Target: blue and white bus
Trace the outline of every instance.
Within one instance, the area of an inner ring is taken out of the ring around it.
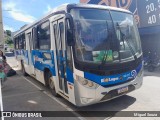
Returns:
[[[48,87],[49,87],[54,96],[60,95],[72,103],[77,106],[84,106],[96,103],[110,100],[117,97],[121,96],[141,87],[143,78],[143,66],[141,44],[139,35],[135,21],[131,12],[122,9],[99,5],[66,4],[52,10],[51,12],[41,19],[20,29],[14,36],[15,46],[15,55],[24,75],[30,75]]]

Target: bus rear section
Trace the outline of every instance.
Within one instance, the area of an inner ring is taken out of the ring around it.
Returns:
[[[25,34],[23,33],[20,35],[15,37],[14,35],[14,52],[15,58],[17,61],[18,62],[14,64],[17,64],[20,69],[21,69],[22,66],[21,65],[22,60],[26,57],[28,56],[28,54],[26,50],[26,45]]]

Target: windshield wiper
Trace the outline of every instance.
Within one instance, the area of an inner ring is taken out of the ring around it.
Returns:
[[[106,62],[106,60],[108,57],[107,44],[106,47],[103,58],[102,59],[101,65],[99,66],[103,66]],[[106,39],[106,44],[107,42],[107,41],[110,36],[110,31],[108,27],[108,23],[106,19],[106,24],[107,30],[108,34],[107,32],[108,35]]]

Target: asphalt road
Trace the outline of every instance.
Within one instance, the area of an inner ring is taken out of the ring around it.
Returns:
[[[145,72],[144,77],[143,86],[139,89],[135,91],[121,97],[117,98],[113,100],[84,107],[79,107],[81,108],[76,107],[61,97],[57,98],[53,97],[47,88],[46,88],[40,83],[31,77],[23,77],[19,71],[18,70],[18,75],[14,76],[10,78],[5,82],[5,86],[2,90],[3,98],[3,109],[6,111],[160,111],[160,93],[159,95],[160,89],[160,70],[158,73],[158,71],[153,73]],[[39,118],[36,120],[49,120],[53,119],[60,120],[66,119],[73,120],[81,119],[94,120],[102,120],[106,119],[115,120],[135,120],[139,119],[150,120],[156,120],[160,119],[160,118],[130,118],[114,117],[110,118],[104,117],[85,117],[83,113],[79,112],[78,113],[74,112],[73,112],[75,116],[79,115],[82,117],[72,117],[68,118],[64,117],[48,118]],[[16,61],[11,57],[7,57],[8,64],[9,62],[11,66],[16,69]],[[23,120],[21,117],[20,119],[14,118],[7,118],[4,120]],[[30,118],[25,118],[25,120],[33,120]]]

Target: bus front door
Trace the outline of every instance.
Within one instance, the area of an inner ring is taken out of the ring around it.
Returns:
[[[28,61],[27,70],[30,75],[34,75],[35,73],[34,72],[34,68],[32,60],[32,51],[33,47],[32,38],[32,33],[30,30],[28,33],[27,31],[26,38],[26,45],[27,43],[26,48],[28,52]]]
[[[60,92],[67,96],[68,96],[67,78],[66,77],[66,54],[65,39],[65,28],[64,19],[59,19],[59,20],[54,22],[53,25],[53,33],[55,37],[54,36],[55,40],[56,51],[57,65],[57,75],[59,80],[58,84],[59,82],[59,86]]]

